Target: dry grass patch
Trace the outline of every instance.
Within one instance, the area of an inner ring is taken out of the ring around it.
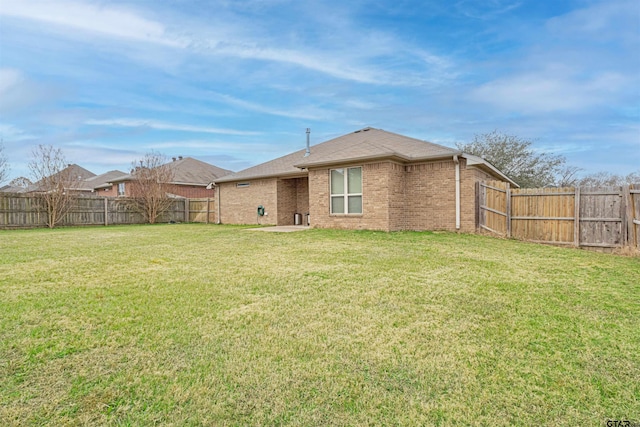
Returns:
[[[601,424],[608,419],[637,419],[640,412],[640,259],[450,233],[389,233],[312,230],[301,233],[256,233],[233,227],[192,224],[0,232],[0,425],[148,425],[372,425]]]

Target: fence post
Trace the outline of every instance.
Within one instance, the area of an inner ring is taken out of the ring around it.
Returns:
[[[621,187],[621,205],[620,209],[621,211],[620,215],[621,219],[621,223],[622,245],[623,247],[629,245],[629,238],[628,215],[628,211],[627,206],[629,201],[627,196],[630,195],[629,186],[628,184]]]
[[[507,238],[511,238],[511,192],[510,183],[506,182],[506,186],[506,230]]]
[[[205,223],[208,224],[209,224],[210,208],[210,199],[208,196],[207,199],[206,219]]]
[[[187,223],[189,222],[190,204],[190,200],[189,198],[185,198],[184,201],[185,205],[184,206],[184,222]]]
[[[575,191],[574,198],[574,246],[580,248],[580,187],[574,187],[574,193]]]
[[[630,234],[629,239],[629,245],[631,245],[631,236],[633,236],[633,246],[640,250],[640,240],[638,240],[638,236],[637,227],[640,226],[640,217],[636,219],[636,200],[638,193],[635,185],[630,185],[626,187],[628,200],[627,205],[627,232]]]
[[[104,197],[104,225],[107,226],[108,226],[108,201],[107,197]]]

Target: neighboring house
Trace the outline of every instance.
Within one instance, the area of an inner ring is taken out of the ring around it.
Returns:
[[[85,180],[80,183],[81,190],[83,194],[91,195],[95,196],[114,197],[118,195],[118,185],[112,183],[112,181],[128,175],[127,173],[117,170],[113,170],[103,174],[92,177]]]
[[[175,196],[190,198],[211,198],[215,197],[214,180],[229,174],[233,172],[190,157],[173,158],[173,161],[164,165],[171,169],[173,173],[173,179],[169,184],[168,193]],[[131,181],[135,178],[131,175],[127,174],[111,180],[110,182],[113,186],[115,194],[107,194],[114,196],[129,196],[131,193]]]
[[[515,186],[514,182],[483,159],[446,147],[374,128],[365,128],[311,147],[307,155],[305,149],[215,180],[219,197],[217,202],[220,222],[230,224],[252,224],[291,225],[299,213],[312,227],[394,231],[401,230],[456,230],[472,232],[476,230],[476,182],[489,179],[506,181]],[[264,216],[257,215],[258,206],[264,207]]]

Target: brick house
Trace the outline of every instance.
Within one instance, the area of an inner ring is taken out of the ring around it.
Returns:
[[[476,182],[483,180],[501,180],[517,186],[514,182],[483,159],[446,147],[374,128],[365,128],[342,136],[215,180],[218,192],[217,206],[219,222],[230,224],[248,224],[293,225],[297,213],[313,227],[393,231],[406,230],[456,230],[471,232],[476,230]],[[264,217],[257,214],[257,206],[264,206]]]
[[[168,192],[175,196],[189,198],[215,198],[215,192],[213,184],[214,179],[230,174],[231,171],[223,169],[205,162],[189,157],[180,157],[172,159],[174,160],[166,165],[173,171],[173,180],[169,183]],[[109,192],[106,194],[101,192],[100,195],[111,196],[131,196],[131,190],[130,184],[133,178],[130,174],[126,174],[113,179],[109,183]]]
[[[113,184],[113,181],[128,175],[124,172],[117,170],[113,170],[103,174],[88,178],[82,181],[79,186],[79,190],[84,194],[96,196],[111,197],[117,196],[118,187],[117,184]]]

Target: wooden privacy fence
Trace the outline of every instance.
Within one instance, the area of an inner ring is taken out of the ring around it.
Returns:
[[[73,199],[71,209],[64,216],[60,226],[98,225],[140,224],[145,222],[142,215],[131,207],[130,198],[91,197],[78,196]],[[0,228],[33,228],[46,226],[47,215],[41,200],[34,194],[24,194],[0,193]],[[207,223],[216,221],[213,199],[174,199],[168,210],[159,217],[158,222],[203,222]]]
[[[569,187],[561,188],[513,189],[507,183],[497,181],[478,183],[478,223],[480,228],[502,235],[535,242],[596,248],[617,248],[625,246],[634,246],[640,249],[640,184],[620,187],[580,188]]]

